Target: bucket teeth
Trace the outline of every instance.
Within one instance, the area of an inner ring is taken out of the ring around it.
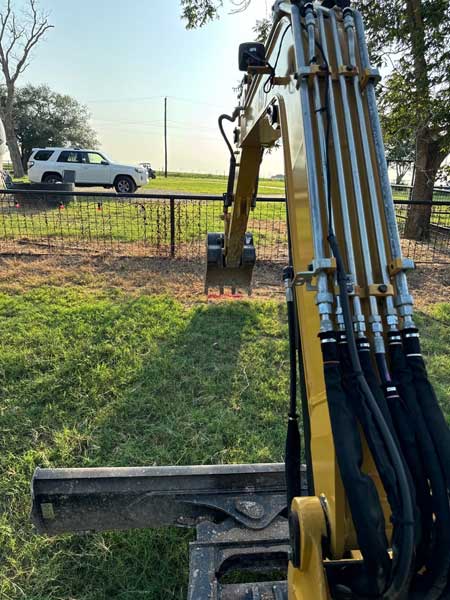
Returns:
[[[253,235],[246,232],[240,266],[236,267],[227,267],[225,263],[224,252],[224,233],[209,233],[207,237],[207,268],[205,280],[205,293],[207,294],[210,288],[214,287],[219,289],[220,294],[224,293],[225,288],[230,288],[233,295],[239,290],[244,290],[251,294],[251,290],[253,270],[256,260],[256,255],[253,240]]]

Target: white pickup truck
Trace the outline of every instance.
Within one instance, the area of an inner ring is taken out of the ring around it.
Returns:
[[[118,193],[134,193],[136,189],[148,183],[148,174],[144,167],[114,163],[103,154],[94,150],[74,148],[44,148],[34,149],[28,162],[28,175],[31,183],[56,183],[64,181],[64,171],[73,171],[75,175],[75,185],[82,187],[101,186],[107,188],[115,188]]]

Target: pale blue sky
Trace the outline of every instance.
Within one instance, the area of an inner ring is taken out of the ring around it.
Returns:
[[[225,0],[221,19],[198,31],[186,31],[180,17],[179,0],[82,0],[71,2],[60,0],[40,0],[41,7],[49,11],[55,28],[49,32],[46,39],[36,50],[33,60],[21,82],[47,83],[57,91],[70,94],[87,104],[92,114],[92,124],[97,131],[103,150],[116,160],[136,162],[148,160],[159,170],[163,164],[163,96],[169,96],[169,169],[224,173],[227,168],[227,154],[217,129],[217,116],[222,112],[231,112],[236,102],[233,90],[241,76],[237,68],[237,50],[240,42],[254,39],[252,29],[257,18],[262,18],[273,1],[255,0],[246,12],[234,15],[228,14],[232,4]],[[263,167],[263,174],[274,174],[281,169],[279,156],[268,158]]]

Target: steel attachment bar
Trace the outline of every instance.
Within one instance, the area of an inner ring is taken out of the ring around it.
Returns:
[[[121,530],[172,525],[187,527],[194,526],[200,517],[207,517],[214,521],[229,516],[239,523],[251,529],[264,529],[286,508],[286,488],[283,464],[255,464],[182,467],[105,468],[79,469],[37,469],[32,480],[33,520],[39,531],[51,535],[70,532]]]

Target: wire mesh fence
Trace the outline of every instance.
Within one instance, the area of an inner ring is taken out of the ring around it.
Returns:
[[[3,191],[0,196],[0,252],[25,254],[58,252],[63,253],[89,252],[98,253],[108,252],[124,255],[144,255],[148,257],[165,257],[200,260],[205,257],[206,232],[223,231],[223,198],[219,196],[149,195],[118,196],[99,193],[65,193],[51,194],[39,192],[7,193]],[[281,262],[287,258],[286,216],[284,198],[264,198],[251,213],[249,228],[254,234],[260,261]]]
[[[205,259],[206,232],[223,231],[221,196],[164,195],[136,195],[122,196],[100,193],[60,192],[56,193],[0,190],[0,253],[25,254],[72,254],[83,253],[172,258],[201,261]],[[248,229],[253,232],[259,262],[281,264],[287,261],[287,235],[285,202],[283,198],[263,198],[258,200],[251,214]],[[431,215],[429,239],[423,241],[403,240],[405,255],[419,263],[450,263],[450,197],[446,201],[433,202],[430,206]],[[393,188],[400,233],[404,234],[406,221],[413,204],[400,195],[410,193],[405,189]]]
[[[421,202],[415,202],[395,200],[398,227],[401,238],[404,255],[413,260],[418,264],[450,264],[450,198],[445,201]],[[406,234],[408,219],[414,209],[420,209],[420,214],[426,223],[422,228],[425,233],[422,240],[411,239]]]

